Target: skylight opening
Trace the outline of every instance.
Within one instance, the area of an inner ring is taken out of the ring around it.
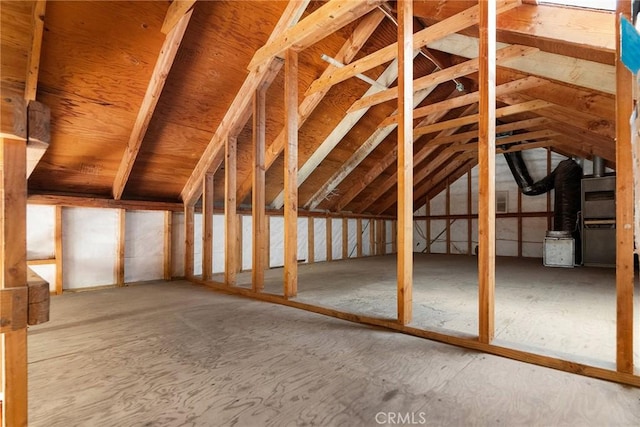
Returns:
[[[538,4],[544,4],[566,6],[576,7],[601,10],[612,11],[616,11],[616,0],[538,0]]]

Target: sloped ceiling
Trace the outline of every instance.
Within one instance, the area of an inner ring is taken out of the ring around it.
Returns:
[[[29,193],[66,194],[110,198],[114,193],[114,182],[165,38],[161,30],[170,2],[48,1],[36,99],[51,107],[51,145],[29,179]],[[136,157],[122,195],[123,199],[177,202],[202,155],[249,73],[247,68],[255,52],[265,44],[288,3],[273,1],[197,1]],[[521,90],[506,91],[497,98],[498,108],[538,101],[549,103],[500,118],[503,123],[524,122],[521,132],[549,131],[526,141],[548,146],[559,153],[587,157],[601,155],[614,168],[615,108],[609,73],[614,63],[614,22],[612,13],[543,6],[527,3],[502,14],[498,21],[498,40],[504,44],[529,47],[538,52],[499,64],[498,86],[529,77],[543,78]],[[299,206],[315,209],[392,214],[395,206],[396,133],[393,128],[381,135],[379,126],[395,112],[395,98],[371,106],[356,119],[348,111],[372,86],[358,78],[351,78],[332,87],[299,129],[299,165],[309,168],[299,187]],[[416,202],[441,190],[444,182],[459,177],[477,163],[472,137],[448,143],[441,139],[474,130],[474,122],[428,131],[414,141]],[[320,56],[334,57],[365,26],[373,31],[351,61],[358,60],[396,42],[396,26],[377,8],[299,53],[299,102],[304,102],[307,90],[329,65]],[[23,90],[31,41],[32,2],[3,1],[1,5],[1,43],[2,86]],[[416,80],[467,62],[474,56],[468,53],[478,30],[474,26],[429,45],[414,61]],[[424,1],[414,2],[415,31],[426,28],[476,5],[476,1]],[[429,89],[419,107],[425,107],[475,93],[477,76],[472,70],[454,79],[446,79]],[[267,90],[266,149],[282,132],[284,120],[283,75],[281,70]],[[238,134],[238,165],[239,201],[250,203],[252,124],[248,114]],[[474,102],[459,102],[415,120],[416,128],[475,114]],[[278,208],[278,197],[283,187],[283,161],[276,155],[267,172],[267,202]],[[373,80],[386,76],[391,86],[397,85],[389,61],[364,73]],[[223,203],[224,162],[215,172],[215,202]],[[324,6],[325,2],[310,2],[301,19]],[[313,153],[328,144],[332,147],[323,157]],[[381,4],[393,16],[394,3]],[[464,87],[464,91],[456,91],[456,82]]]

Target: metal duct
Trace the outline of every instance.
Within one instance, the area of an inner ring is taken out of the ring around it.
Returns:
[[[604,164],[604,160],[603,158],[598,156],[594,156],[593,159],[593,176],[596,177],[603,177],[605,168]]]

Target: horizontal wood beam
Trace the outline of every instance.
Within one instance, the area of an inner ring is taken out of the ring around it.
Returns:
[[[416,119],[444,110],[449,110],[479,102],[479,93],[478,91],[460,96],[414,109],[413,118]],[[504,94],[520,91],[546,84],[546,80],[530,76],[507,82],[496,87],[496,94]],[[384,127],[397,122],[397,115],[392,115],[383,121],[379,126]]]
[[[418,136],[453,127],[458,127],[470,124],[477,123],[479,118],[479,113],[459,118],[437,123],[432,125],[420,127],[414,129],[414,135]],[[536,110],[554,105],[546,101],[534,100],[518,104],[501,108],[496,110],[496,118],[506,117],[507,116],[530,111]]]
[[[301,50],[315,43],[353,21],[359,18],[378,6],[384,0],[363,0],[359,1],[345,0],[330,0],[294,26],[287,29],[256,52],[249,65],[248,69],[253,71],[277,56],[282,56],[283,52],[289,49]]]
[[[112,193],[115,200],[121,198],[153,115],[168,76],[185,33],[193,11],[184,13],[165,38],[140,107],[132,130],[127,143],[112,186]],[[180,5],[186,3],[178,0],[173,2],[169,9],[176,4]]]
[[[535,118],[518,121],[496,126],[496,132],[499,133],[540,127],[550,123],[549,119],[542,117]],[[478,137],[478,130],[472,130],[467,132],[457,133],[446,136],[438,136],[428,141],[428,145],[434,146],[439,145],[447,145],[453,142],[466,141]]]
[[[512,152],[529,150],[530,149],[548,147],[554,145],[554,141],[550,140],[542,140],[544,141],[539,141],[514,145],[506,149],[498,148],[496,150],[496,154],[508,153]],[[472,143],[458,145],[450,147],[447,150],[451,152],[478,151],[478,143],[476,142]],[[556,132],[550,131],[541,131],[546,133],[557,134]],[[500,144],[499,140],[497,140],[496,145]]]
[[[478,71],[479,60],[475,58],[433,73],[417,79],[413,83],[413,91],[418,92],[447,81],[473,73]],[[350,112],[375,105],[394,99],[398,97],[398,88],[394,87],[363,98],[353,104],[349,111]],[[524,46],[513,45],[499,50],[496,54],[498,64],[515,58],[533,54],[538,49]]]
[[[323,79],[319,79],[310,86],[306,93],[307,95],[320,90],[330,87],[348,79],[358,74],[365,72],[382,64],[389,62],[397,57],[397,42],[390,45],[354,62]],[[474,25],[478,22],[479,12],[478,6],[473,6],[440,22],[434,24],[420,31],[416,32],[413,36],[413,46],[414,50],[419,49],[431,42]],[[500,13],[518,6],[521,2],[510,0],[499,0],[497,7]]]

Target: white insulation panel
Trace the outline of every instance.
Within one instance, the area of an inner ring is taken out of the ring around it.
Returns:
[[[118,210],[110,209],[80,208],[64,208],[62,216],[63,254],[64,277],[63,289],[74,289],[102,285],[111,285],[115,283],[115,273],[118,225]]]
[[[126,213],[125,224],[126,231],[125,236],[125,282],[130,282],[162,279],[164,272],[164,213],[160,211],[130,211]]]
[[[55,207],[51,206],[37,205],[27,205],[27,220],[26,224],[27,240],[27,259],[48,259],[55,257],[55,239],[54,235],[55,229]]]

